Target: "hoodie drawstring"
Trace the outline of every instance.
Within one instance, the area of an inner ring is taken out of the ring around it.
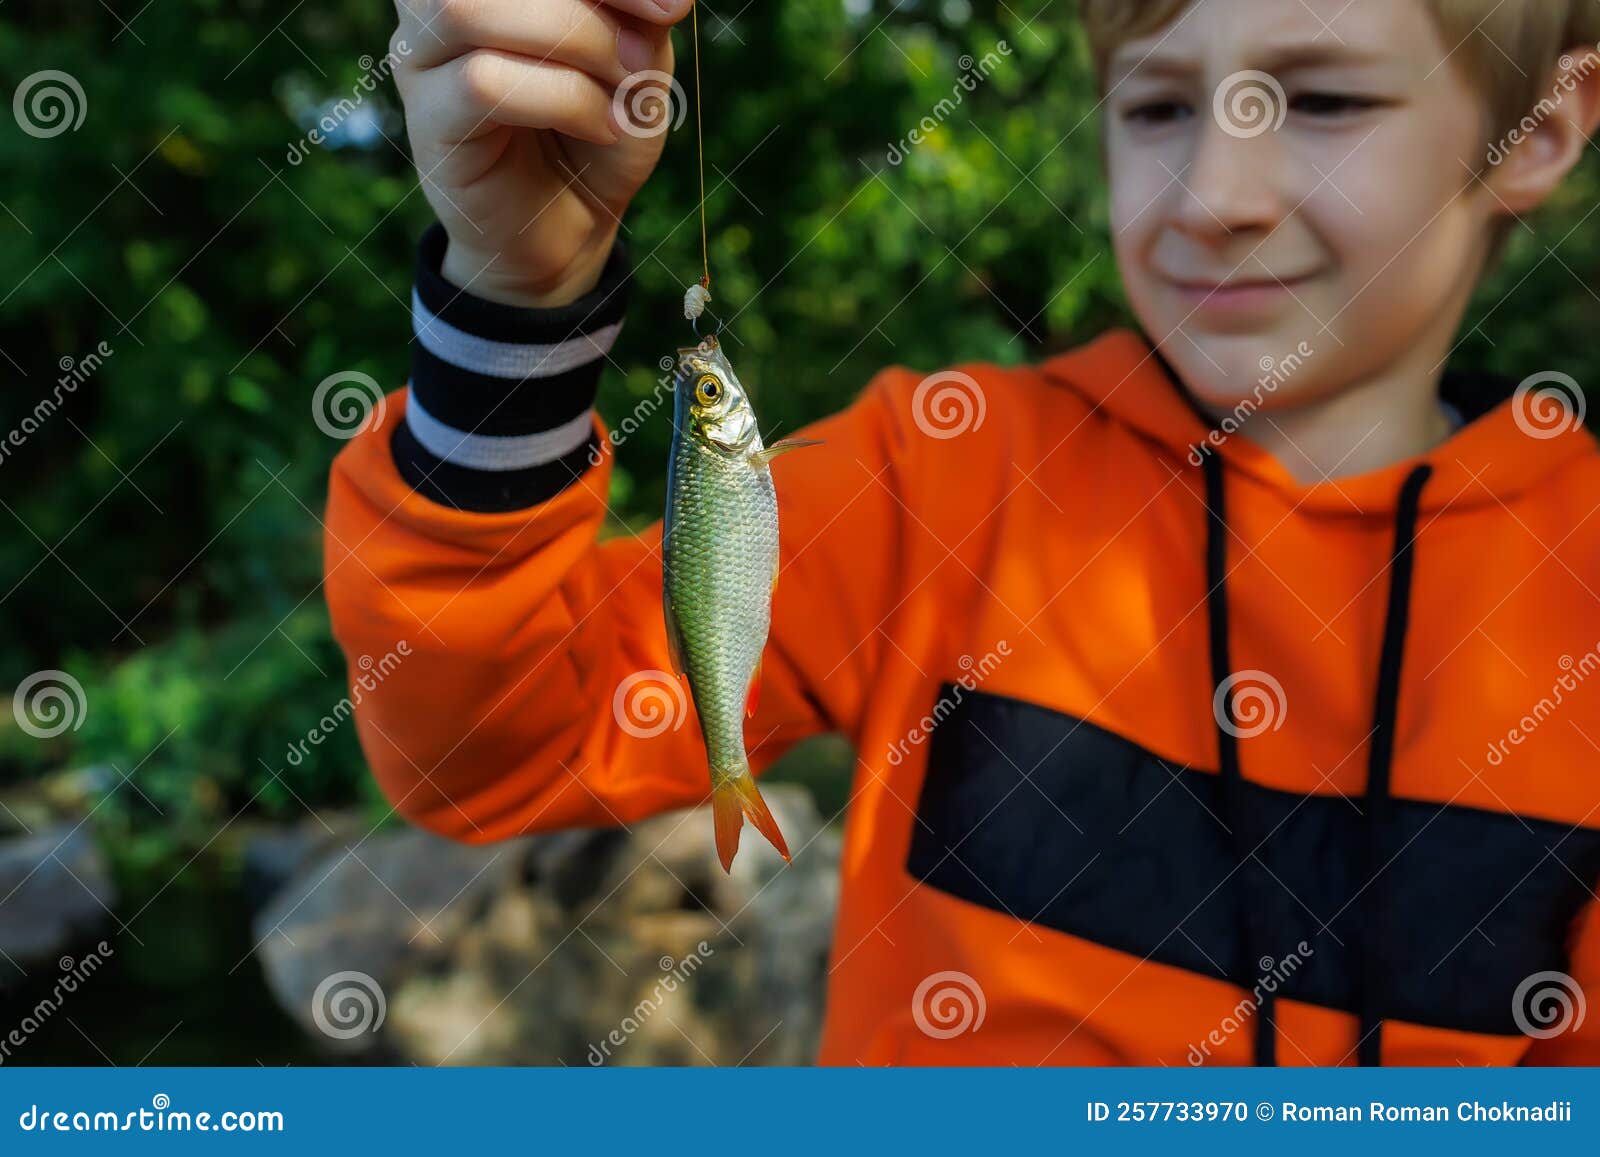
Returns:
[[[1359,1064],[1381,1065],[1383,963],[1386,898],[1377,881],[1385,866],[1383,855],[1391,808],[1390,783],[1401,672],[1413,577],[1413,551],[1421,493],[1433,470],[1424,463],[1408,474],[1399,492],[1390,565],[1390,584],[1377,679],[1365,799],[1365,862],[1361,891],[1363,927],[1360,986]],[[1245,967],[1270,955],[1261,906],[1254,901],[1259,883],[1250,863],[1269,834],[1246,829],[1255,814],[1244,802],[1246,784],[1241,771],[1233,695],[1221,696],[1217,727],[1223,817],[1241,873],[1239,931]],[[1212,447],[1198,447],[1204,473],[1207,514],[1206,573],[1212,687],[1221,688],[1232,675],[1226,583],[1227,527],[1223,463]],[[1255,1020],[1254,1060],[1257,1065],[1276,1065],[1275,994],[1263,991]]]
[[[1365,939],[1358,1055],[1361,1066],[1381,1066],[1382,1015],[1381,1000],[1387,915],[1386,894],[1377,879],[1388,864],[1383,857],[1391,807],[1390,780],[1405,637],[1408,625],[1416,530],[1421,493],[1433,470],[1429,465],[1420,465],[1406,477],[1398,497],[1390,570],[1390,583],[1375,697],[1366,794],[1367,860],[1363,884]]]
[[[1256,895],[1255,875],[1250,863],[1260,842],[1243,829],[1251,812],[1242,799],[1245,788],[1240,765],[1233,695],[1222,695],[1217,720],[1223,822],[1230,838],[1239,872],[1241,958],[1248,970],[1260,957],[1256,949],[1262,940]],[[1208,516],[1206,562],[1211,671],[1213,688],[1222,688],[1233,671],[1230,654],[1229,603],[1226,593],[1226,546],[1227,528],[1223,471],[1220,457],[1208,450],[1202,452]],[[1275,995],[1263,992],[1256,1012],[1254,1051],[1256,1065],[1275,1065]]]

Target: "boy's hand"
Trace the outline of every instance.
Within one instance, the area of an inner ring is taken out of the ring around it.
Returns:
[[[412,149],[425,195],[450,237],[442,272],[448,280],[483,298],[515,305],[549,307],[568,303],[594,287],[609,255],[624,209],[656,165],[663,148],[670,95],[658,80],[648,100],[619,87],[637,72],[673,70],[670,26],[689,12],[690,0],[396,0],[400,23],[391,46]],[[660,112],[647,127],[630,120],[626,106],[642,104],[645,120]]]

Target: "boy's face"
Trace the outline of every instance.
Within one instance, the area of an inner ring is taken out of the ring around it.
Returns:
[[[1121,48],[1113,59],[1105,110],[1115,249],[1130,299],[1142,323],[1205,403],[1224,407],[1255,394],[1266,409],[1318,399],[1404,366],[1428,372],[1444,358],[1474,286],[1498,209],[1490,192],[1472,178],[1487,156],[1487,104],[1457,69],[1423,0],[1194,0],[1169,26]],[[1298,352],[1301,365],[1263,396],[1258,386],[1268,368]]]

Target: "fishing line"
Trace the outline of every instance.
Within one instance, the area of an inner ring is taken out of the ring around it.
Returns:
[[[703,276],[698,283],[689,287],[684,296],[684,317],[690,321],[697,336],[699,319],[705,312],[711,300],[710,285],[707,196],[705,174],[705,145],[703,127],[703,93],[700,57],[700,39],[698,23],[698,0],[691,0],[692,36],[695,82],[695,109],[699,187],[700,193],[699,210],[701,229]],[[721,336],[722,322],[718,319],[716,335]]]
[[[697,141],[700,194],[700,210],[704,275],[701,283],[708,291],[710,283],[705,177],[705,151],[702,116],[703,98],[700,63],[700,40],[698,26],[698,0],[691,3],[693,52],[695,73],[695,94]]]

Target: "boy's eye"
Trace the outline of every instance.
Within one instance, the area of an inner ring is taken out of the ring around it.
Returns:
[[[1376,107],[1380,103],[1373,99],[1354,95],[1330,92],[1310,92],[1297,95],[1289,100],[1290,111],[1318,117],[1349,115]]]
[[[1176,100],[1148,101],[1129,108],[1124,112],[1124,119],[1131,123],[1153,126],[1172,123],[1183,120],[1192,115],[1192,111],[1187,104]]]

